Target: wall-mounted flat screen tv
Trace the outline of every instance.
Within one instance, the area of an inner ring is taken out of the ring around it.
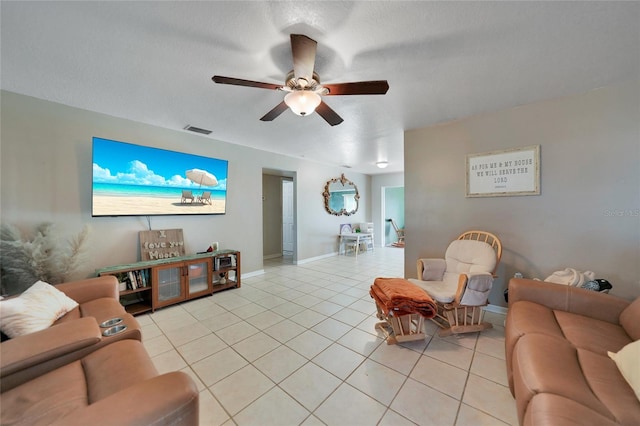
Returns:
[[[93,142],[92,199],[92,216],[173,215],[204,214],[225,214],[226,208],[228,161],[219,159],[137,145],[94,137]]]

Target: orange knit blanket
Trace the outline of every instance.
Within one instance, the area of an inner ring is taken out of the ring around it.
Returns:
[[[380,308],[388,314],[393,313],[394,317],[409,314],[419,314],[425,318],[433,318],[436,314],[437,310],[435,302],[426,292],[416,285],[406,280],[399,278],[376,278],[370,290],[370,294]]]

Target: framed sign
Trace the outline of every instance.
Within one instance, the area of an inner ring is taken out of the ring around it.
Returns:
[[[164,230],[139,231],[139,236],[141,252],[141,260],[145,261],[150,260],[164,259],[174,257],[185,256],[185,250],[182,229],[170,229]]]
[[[523,195],[540,195],[540,145],[526,147],[466,155],[466,197],[518,196]]]

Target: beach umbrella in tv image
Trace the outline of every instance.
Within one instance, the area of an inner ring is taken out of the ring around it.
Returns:
[[[213,187],[218,184],[217,178],[212,174],[204,170],[200,169],[192,169],[186,171],[186,177],[193,182],[199,184],[200,187],[204,186]]]

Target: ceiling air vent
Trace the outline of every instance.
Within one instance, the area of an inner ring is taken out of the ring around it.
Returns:
[[[188,125],[183,129],[190,131],[202,134],[208,135],[212,133],[212,131],[205,129],[204,129],[189,125]]]

